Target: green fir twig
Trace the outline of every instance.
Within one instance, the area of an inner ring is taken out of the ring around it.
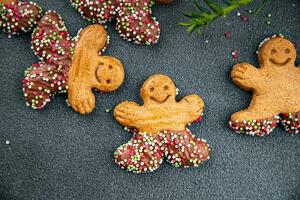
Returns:
[[[268,1],[269,0],[263,0],[262,2],[257,8],[254,12],[253,15],[254,17],[258,15],[257,14],[261,11]]]
[[[199,3],[195,0],[194,1],[194,3],[197,9],[197,12],[192,12],[192,11],[184,13],[184,15],[191,19],[187,22],[180,22],[179,25],[188,27],[187,30],[190,34],[191,33],[197,29],[198,29],[200,33],[202,32],[200,28],[202,26],[206,26],[218,18],[222,16],[225,16],[230,12],[240,7],[248,4],[252,2],[252,0],[223,0],[224,4],[226,4],[226,8],[212,0],[204,0],[204,1],[210,9],[210,10],[204,7]]]

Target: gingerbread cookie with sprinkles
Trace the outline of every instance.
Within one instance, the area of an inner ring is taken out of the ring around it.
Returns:
[[[300,116],[300,67],[295,66],[296,54],[296,50],[294,44],[280,35],[266,39],[260,46],[258,53],[260,67],[257,68],[247,63],[236,64],[233,68],[231,74],[234,83],[245,90],[252,91],[253,95],[252,100],[248,108],[239,112],[235,113],[231,116],[230,127],[237,132],[252,135],[261,136],[268,135],[280,123],[288,133],[293,133],[298,134],[300,130],[299,118]]]
[[[136,103],[125,101],[116,106],[114,110],[114,116],[119,123],[135,131],[132,139],[127,143],[120,146],[114,153],[115,162],[123,169],[136,173],[149,172],[153,171],[159,167],[164,158],[170,163],[176,167],[183,167],[198,166],[209,159],[210,149],[205,140],[197,138],[186,128],[188,124],[200,119],[202,116],[204,108],[204,102],[199,96],[195,95],[186,96],[179,102],[176,101],[176,88],[174,83],[168,76],[157,74],[148,78],[141,88],[141,96],[144,102],[143,106]]]
[[[95,97],[92,91],[92,87],[105,92],[110,92],[116,90],[122,83],[124,79],[124,71],[123,66],[119,60],[115,58],[107,56],[101,56],[101,52],[105,50],[108,42],[108,36],[106,30],[100,25],[92,25],[84,29],[76,38],[72,39],[60,15],[54,12],[49,11],[42,17],[32,35],[32,48],[41,61],[28,68],[25,72],[25,77],[23,80],[23,87],[24,95],[28,105],[35,109],[41,109],[46,106],[57,93],[65,93],[69,92],[68,96],[70,104],[75,111],[85,114],[92,112],[95,106]]]
[[[97,22],[102,24],[110,20],[115,17],[117,22],[116,28],[121,37],[126,40],[131,41],[138,44],[142,44],[151,45],[157,42],[159,38],[160,30],[159,23],[156,18],[152,16],[152,12],[151,8],[154,3],[152,0],[71,0],[72,4],[80,13],[85,18],[95,23]],[[170,0],[156,0],[160,3],[170,3]]]
[[[0,27],[3,31],[8,33],[9,35],[13,35],[18,34],[22,32],[27,32],[31,31],[34,26],[41,17],[42,15],[42,9],[36,3],[29,1],[24,1],[24,2],[16,0],[0,0]]]

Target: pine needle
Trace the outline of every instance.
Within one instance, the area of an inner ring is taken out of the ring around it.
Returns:
[[[187,30],[190,33],[194,32],[197,28],[201,31],[200,27],[205,26],[206,26],[218,18],[222,16],[225,16],[230,12],[240,7],[248,4],[252,2],[252,0],[223,0],[223,1],[226,6],[220,5],[213,0],[203,0],[210,9],[203,7],[200,3],[195,0],[194,1],[195,7],[197,8],[197,12],[192,11],[184,13],[184,15],[190,19],[188,22],[180,22],[179,25],[188,27]]]

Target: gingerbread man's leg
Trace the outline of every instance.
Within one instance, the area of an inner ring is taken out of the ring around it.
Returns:
[[[295,134],[300,134],[300,112],[295,112],[293,113],[286,113],[281,115],[280,122],[283,127],[288,133]]]
[[[151,8],[154,2],[150,1],[139,0],[135,1],[130,1],[120,0],[118,6],[119,10],[116,16],[117,23],[116,27],[121,37],[129,41],[132,41],[138,44],[142,44],[151,45],[157,42],[159,38],[160,30],[159,23],[156,18],[151,16],[152,13]]]
[[[32,107],[34,109],[41,109],[45,106],[50,102],[52,97],[57,93],[67,93],[67,83],[64,72],[63,70],[60,70],[59,66],[63,66],[63,65],[40,62],[41,63],[35,64],[28,68],[25,72],[25,76],[22,82],[23,84],[23,90],[27,105]]]
[[[167,131],[163,132],[159,135],[164,144],[162,149],[165,153],[168,162],[177,167],[183,167],[198,166],[205,161],[209,159],[210,151],[209,145],[207,144],[205,140],[197,138],[189,131]]]
[[[268,135],[273,131],[279,122],[279,113],[276,112],[276,108],[270,106],[273,104],[265,100],[266,99],[272,100],[272,98],[266,98],[254,97],[248,109],[244,110],[234,113],[231,117],[230,126],[235,132],[245,134],[260,136]]]
[[[60,16],[56,12],[49,11],[42,17],[32,35],[32,46],[35,53],[43,61],[33,65],[25,71],[25,76],[23,80],[23,91],[28,105],[35,109],[41,109],[51,101],[51,97],[54,97],[56,93],[66,93],[68,88],[67,86],[68,78],[67,73],[71,64],[71,56],[74,44],[72,40],[71,42],[70,36]]]
[[[146,133],[136,133],[132,139],[126,144],[121,145],[114,153],[115,162],[123,169],[136,173],[151,172],[158,168],[161,164],[163,160],[163,153],[161,149],[161,142],[158,137],[152,136]]]

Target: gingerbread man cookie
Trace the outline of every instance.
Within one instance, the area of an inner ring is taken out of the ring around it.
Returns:
[[[96,88],[104,92],[109,92],[118,88],[122,83],[124,79],[124,70],[120,61],[115,58],[106,56],[102,56],[98,54],[106,48],[108,39],[107,33],[101,25],[93,25],[84,29],[76,38],[72,39],[60,15],[50,11],[45,14],[39,22],[37,27],[34,31],[32,37],[32,47],[35,53],[41,60],[38,64],[34,64],[26,70],[23,82],[23,91],[28,105],[35,109],[41,109],[46,106],[57,93],[65,93],[69,92],[68,96],[70,104],[75,111],[85,114],[92,112],[95,106],[95,97],[92,92],[92,88]]]
[[[27,32],[31,31],[34,26],[41,17],[42,13],[42,10],[37,4],[30,1],[26,1],[24,2],[16,0],[0,0],[0,28],[2,29],[10,35],[14,35],[19,33],[22,32]]]
[[[128,143],[121,146],[114,152],[115,162],[122,168],[137,173],[153,171],[159,167],[165,157],[169,163],[177,167],[181,167],[198,166],[205,161],[209,159],[210,149],[206,141],[195,137],[186,127],[189,123],[193,122],[201,117],[204,109],[204,102],[199,96],[195,95],[186,96],[179,102],[176,101],[176,88],[172,80],[168,76],[156,74],[148,78],[141,88],[141,96],[144,102],[142,106],[135,103],[126,101],[116,106],[114,113],[116,120],[121,124],[130,128],[136,128],[138,131]]]
[[[260,46],[258,56],[260,65],[259,69],[247,63],[236,64],[233,68],[231,75],[234,83],[245,90],[248,90],[253,92],[252,100],[248,108],[239,112],[235,113],[231,116],[230,126],[235,132],[261,136],[268,135],[279,123],[282,124],[285,129],[288,133],[299,133],[300,127],[299,121],[300,113],[300,68],[295,66],[296,54],[296,50],[293,44],[282,36],[274,36],[265,40]]]
[[[160,30],[159,23],[156,18],[152,16],[152,12],[151,8],[154,3],[152,0],[71,0],[72,5],[78,10],[83,17],[95,23],[97,22],[102,24],[110,20],[115,16],[117,23],[116,28],[121,37],[126,40],[131,41],[138,44],[142,44],[151,45],[157,42],[159,38]],[[169,3],[173,0],[156,0],[160,3]]]

